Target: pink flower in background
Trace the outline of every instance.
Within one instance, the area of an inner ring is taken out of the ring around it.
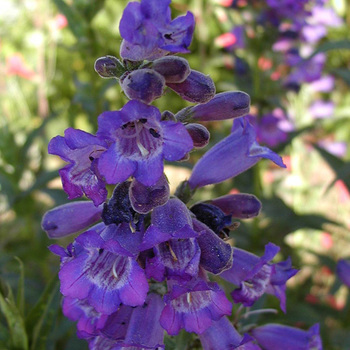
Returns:
[[[67,18],[62,14],[57,14],[55,18],[54,19],[54,27],[58,30],[60,30],[66,27],[68,24]]]
[[[28,68],[26,63],[23,57],[20,53],[16,53],[12,55],[7,57],[6,64],[6,74],[10,76],[11,75],[16,75],[21,77],[25,79],[31,80],[35,75],[35,73],[32,69]]]

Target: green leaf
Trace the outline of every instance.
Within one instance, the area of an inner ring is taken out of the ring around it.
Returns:
[[[54,0],[54,2],[61,13],[64,14],[67,19],[69,26],[70,29],[75,37],[80,41],[84,38],[87,38],[88,26],[84,19],[80,14],[78,10],[72,5],[68,5],[65,1],[61,0]]]
[[[51,306],[52,306],[52,302],[58,292],[58,288],[59,284],[57,280],[57,276],[55,275],[48,284],[45,289],[38,302],[30,312],[26,320],[26,324],[28,331],[32,336],[31,350],[38,350],[38,344],[42,344],[42,342],[46,340],[47,332],[49,327],[45,326],[44,323],[48,321],[48,316],[53,314],[54,310]],[[53,319],[55,317],[50,317]]]
[[[18,283],[17,300],[17,306],[23,318],[24,314],[25,301],[24,288],[24,266],[22,261],[17,257],[15,257],[19,264],[19,269],[20,271]]]
[[[14,349],[28,350],[28,339],[25,327],[25,324],[20,312],[16,306],[11,289],[7,286],[7,294],[3,293],[4,292],[0,293],[0,309],[4,316],[8,324],[11,341],[11,343]]]
[[[350,87],[350,71],[347,69],[341,68],[337,68],[339,69],[333,69],[332,72],[333,73],[344,80]]]
[[[330,41],[320,45],[311,55],[307,57],[304,61],[310,59],[319,53],[324,52],[326,52],[332,50],[346,49],[349,50],[350,48],[350,41],[348,40],[342,40],[338,41]]]

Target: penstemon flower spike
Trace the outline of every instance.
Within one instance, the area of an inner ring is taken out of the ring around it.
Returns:
[[[55,208],[46,213],[42,221],[42,227],[51,238],[59,238],[85,230],[66,248],[53,244],[49,249],[61,259],[59,276],[63,298],[63,314],[77,323],[77,336],[87,340],[90,350],[164,349],[164,334],[177,335],[181,329],[198,334],[204,350],[249,349],[277,349],[282,339],[275,335],[276,329],[287,337],[293,337],[293,344],[320,350],[322,347],[316,325],[308,332],[282,326],[268,325],[249,330],[252,336],[240,333],[229,319],[233,307],[219,284],[210,281],[210,275],[216,275],[237,286],[231,293],[234,302],[249,307],[266,293],[275,295],[280,301],[282,311],[286,310],[285,283],[298,271],[292,268],[290,259],[277,263],[270,263],[280,248],[271,243],[267,244],[265,253],[261,258],[239,248],[233,248],[226,240],[230,231],[238,224],[232,218],[244,219],[258,216],[262,205],[255,196],[248,194],[229,195],[194,204],[189,209],[186,204],[198,188],[223,181],[242,173],[263,158],[268,158],[283,168],[283,161],[277,154],[257,143],[253,128],[243,116],[249,112],[250,97],[241,91],[215,94],[215,85],[210,77],[191,69],[186,59],[173,56],[177,53],[188,53],[194,28],[194,15],[190,13],[172,20],[169,6],[170,0],[142,0],[128,3],[121,20],[120,31],[123,40],[120,50],[122,61],[108,55],[95,61],[95,70],[102,78],[117,78],[129,101],[118,111],[107,111],[98,116],[98,129],[95,135],[70,128],[66,130],[64,137],[58,135],[49,143],[49,153],[59,156],[68,163],[60,172],[64,189],[71,200],[85,195],[90,201],[79,201]],[[200,121],[217,121],[234,118],[232,133],[209,150],[197,163],[189,180],[180,184],[174,196],[170,195],[168,179],[164,173],[164,161],[181,161],[194,149],[206,147],[211,134]],[[197,104],[174,113],[167,111],[161,112],[150,103],[163,95],[166,85],[182,98]],[[116,185],[112,195],[108,200],[106,184]]]

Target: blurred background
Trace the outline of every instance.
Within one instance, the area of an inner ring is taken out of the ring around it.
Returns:
[[[275,298],[266,296],[252,308],[276,308],[279,312],[275,315],[265,314],[252,317],[243,324],[275,322],[306,328],[319,321],[325,350],[350,350],[350,305],[349,288],[341,283],[334,271],[339,258],[350,258],[350,151],[348,146],[350,137],[350,9],[345,0],[284,2],[271,0],[172,0],[173,17],[191,10],[196,16],[196,27],[190,54],[186,56],[192,68],[211,75],[218,91],[243,90],[251,95],[251,121],[256,127],[259,141],[283,156],[287,169],[277,168],[269,161],[262,161],[252,169],[233,179],[198,191],[193,202],[231,193],[254,193],[264,204],[259,218],[243,221],[239,228],[231,233],[235,245],[261,255],[267,242],[272,242],[282,247],[277,260],[292,257],[293,265],[301,271],[290,281],[287,296],[287,314],[282,313]],[[45,349],[66,350],[87,349],[86,342],[76,339],[74,324],[61,315],[57,275],[60,260],[46,249],[52,243],[68,244],[72,237],[56,242],[49,240],[40,227],[41,219],[46,210],[67,202],[67,196],[62,189],[57,170],[64,165],[57,157],[46,154],[49,140],[69,127],[79,128],[92,133],[96,131],[98,115],[104,111],[120,109],[127,101],[116,79],[101,79],[92,68],[96,59],[107,54],[118,57],[121,40],[118,27],[122,12],[127,0],[6,0],[1,2],[0,23],[0,309],[0,349]],[[188,178],[193,165],[207,149],[229,134],[232,121],[206,123],[211,132],[211,143],[204,150],[193,152],[189,161],[165,166],[173,190],[179,182]],[[154,103],[161,111],[167,109],[175,113],[190,104],[168,90],[165,95]],[[194,336],[188,342],[187,349],[200,349]],[[175,340],[168,338],[167,349],[176,349]],[[292,4],[302,4],[302,10]]]

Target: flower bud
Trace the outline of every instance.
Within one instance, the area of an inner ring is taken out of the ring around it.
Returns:
[[[237,194],[226,195],[212,200],[211,199],[210,203],[221,209],[224,213],[228,215],[232,215],[233,217],[238,218],[244,219],[253,217],[258,216],[261,209],[261,203],[254,195],[248,194],[241,193]]]
[[[213,98],[216,91],[214,83],[209,76],[195,70],[191,70],[190,75],[181,83],[168,83],[167,85],[184,99],[190,102],[203,103],[207,102]]]
[[[231,119],[241,117],[249,112],[250,104],[250,98],[248,94],[240,91],[236,91],[234,92],[225,92],[217,94],[207,103],[185,108],[176,114],[176,119],[182,122],[201,121],[209,121]]]
[[[195,148],[202,148],[206,146],[209,142],[210,136],[210,134],[206,127],[200,124],[193,123],[185,126],[187,130],[193,141],[193,144]]]
[[[84,229],[96,222],[101,218],[102,206],[96,207],[91,201],[78,201],[65,204],[57,207],[45,213],[41,224],[42,228],[50,238],[60,238],[75,233]]]
[[[99,58],[95,61],[94,67],[95,71],[103,78],[119,78],[125,73],[125,69],[123,65],[116,57],[110,56],[107,56]]]
[[[165,78],[166,83],[180,83],[184,81],[188,76],[191,72],[190,67],[186,59],[180,57],[174,56],[167,56],[169,57],[164,57],[154,61],[151,67]]]
[[[121,78],[120,83],[121,86],[126,95],[129,99],[142,101],[147,104],[160,97],[163,93],[163,89],[165,84],[165,80],[160,74],[153,70],[149,69],[139,69],[127,74]]]
[[[167,110],[166,110],[162,112],[161,116],[161,120],[163,121],[167,120],[172,121],[176,121],[175,117],[173,113]]]
[[[163,205],[168,201],[170,191],[168,182],[165,176],[163,174],[154,186],[146,186],[134,179],[130,187],[129,191],[130,201],[132,206],[135,211],[142,214],[146,214],[152,210],[156,207]]]

